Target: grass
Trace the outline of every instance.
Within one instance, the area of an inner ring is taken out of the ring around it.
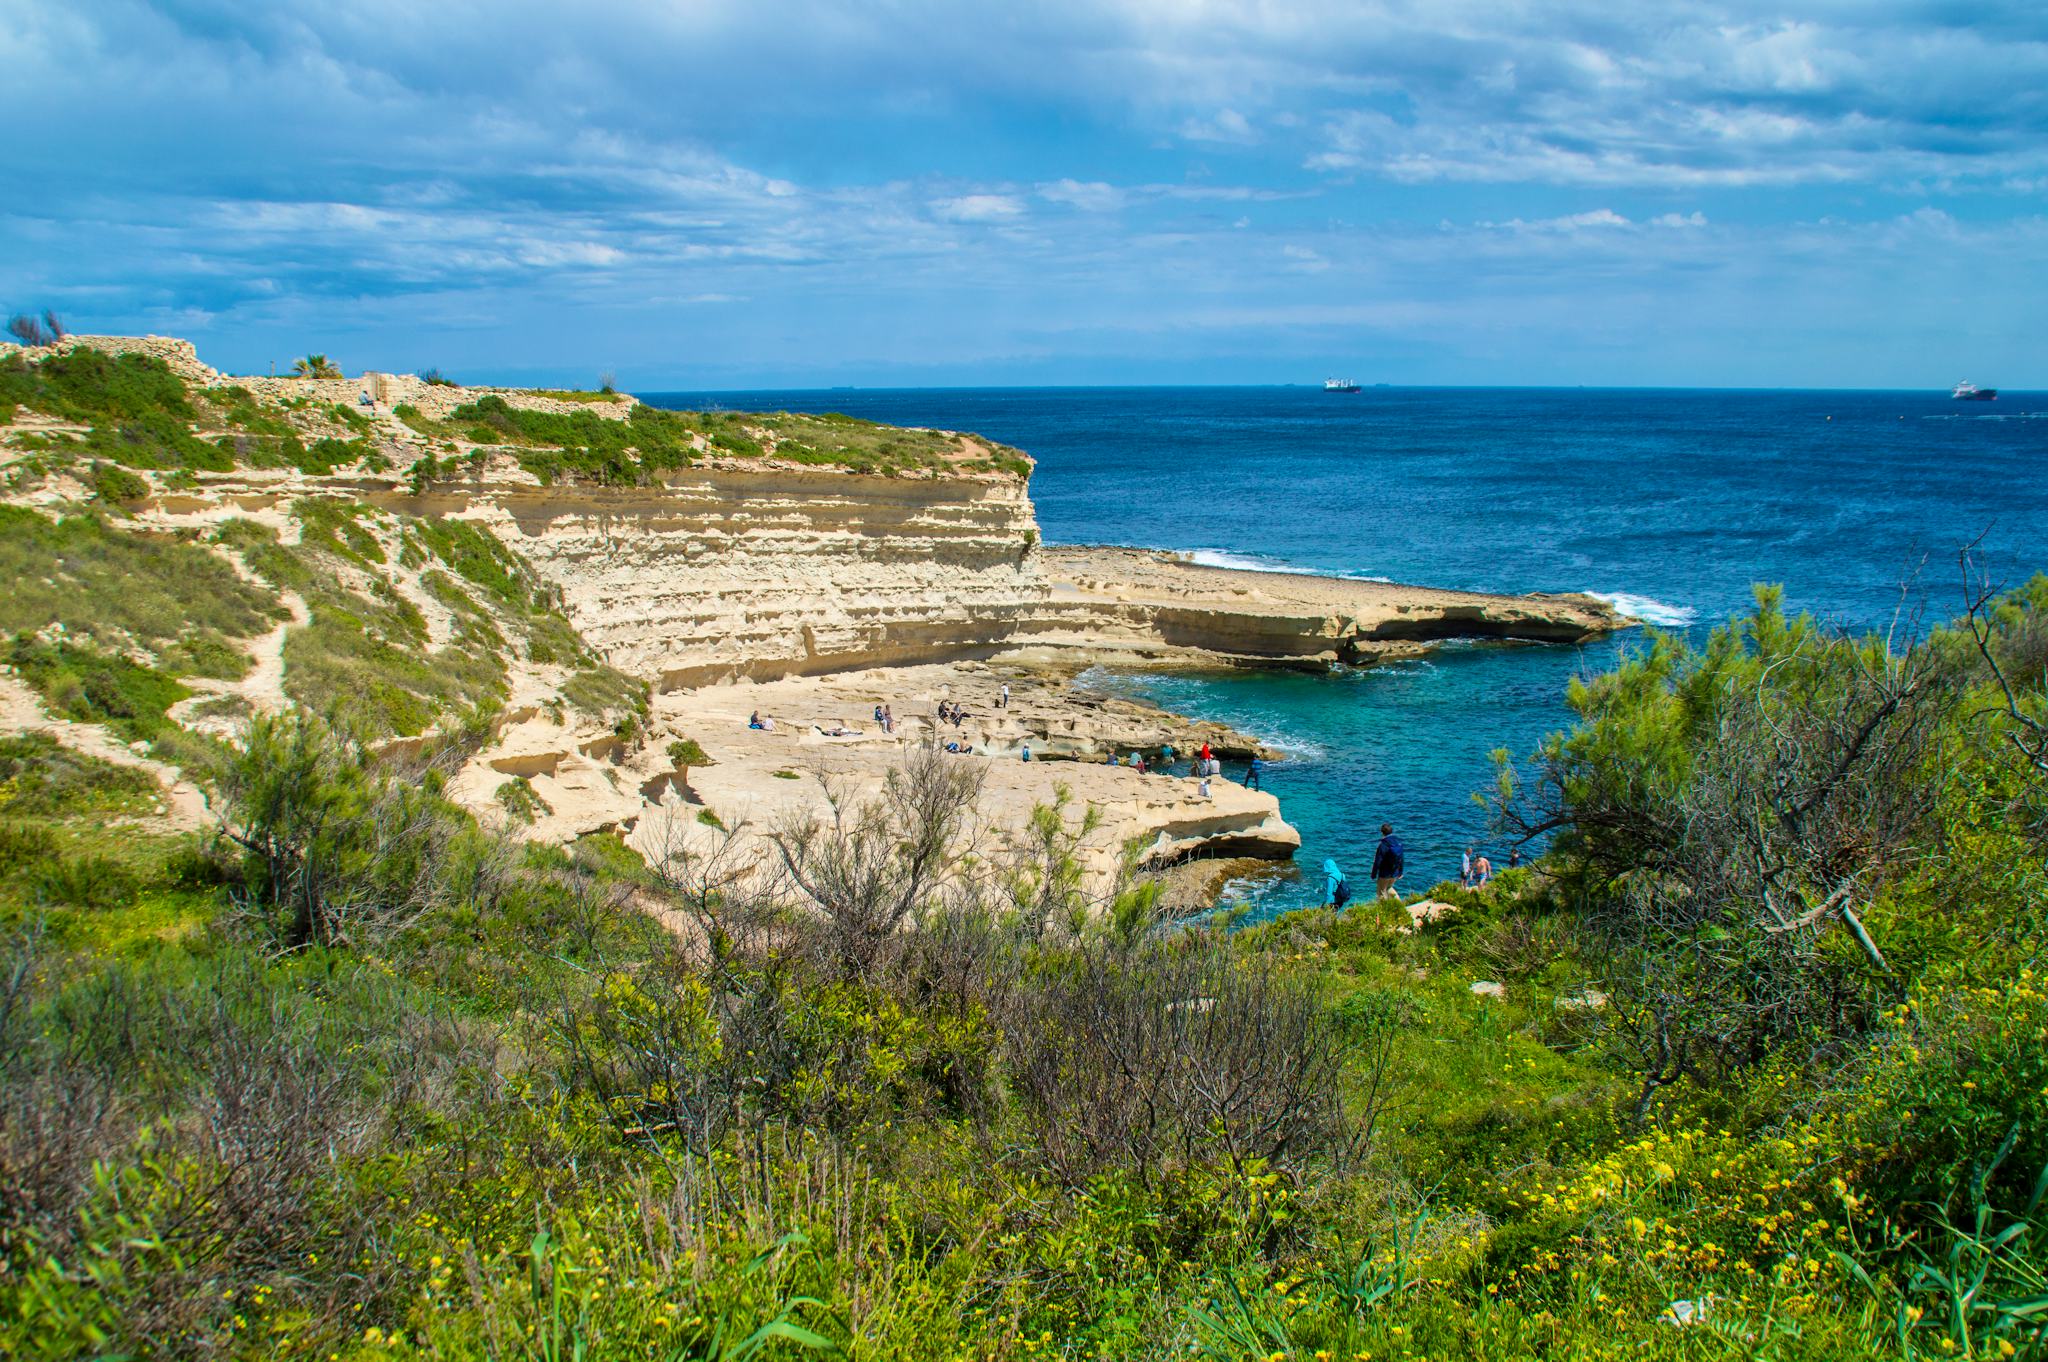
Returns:
[[[155,780],[142,770],[113,764],[61,744],[47,734],[34,732],[0,736],[0,818],[143,814],[155,807],[158,790]]]
[[[0,575],[9,585],[0,595],[0,633],[16,634],[60,625],[66,637],[110,650],[137,647],[161,654],[182,643],[189,657],[219,658],[231,650],[225,641],[261,634],[285,614],[273,595],[242,579],[228,563],[196,542],[121,529],[92,514],[74,514],[55,519],[24,507],[0,506]],[[219,664],[205,669],[205,674],[224,675]]]
[[[15,672],[41,695],[51,711],[74,721],[103,724],[128,741],[151,740],[171,727],[164,714],[168,708],[191,693],[171,673],[134,662],[128,658],[66,643],[43,643],[26,634],[16,635],[7,648],[6,659]]]

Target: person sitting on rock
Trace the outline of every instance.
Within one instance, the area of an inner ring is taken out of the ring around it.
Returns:
[[[754,730],[759,730],[764,729],[766,725],[759,711],[754,711],[750,716],[748,727]]]
[[[1201,797],[1205,799],[1213,799],[1212,791],[1210,781],[1207,777],[1203,777],[1199,784],[1199,792]]]

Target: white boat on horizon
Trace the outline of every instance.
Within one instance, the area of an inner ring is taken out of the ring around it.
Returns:
[[[1952,391],[1952,398],[1956,400],[1977,401],[1988,401],[1997,400],[1998,388],[1981,388],[1967,380],[1958,383]]]
[[[1323,390],[1327,393],[1355,393],[1361,391],[1361,385],[1349,378],[1333,378],[1325,379]]]

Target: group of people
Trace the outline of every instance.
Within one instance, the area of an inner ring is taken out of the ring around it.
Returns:
[[[882,703],[876,705],[873,712],[874,719],[885,734],[893,734],[894,730],[893,708],[888,704]]]
[[[1371,872],[1380,899],[1398,898],[1397,884],[1405,873],[1405,846],[1390,823],[1382,823],[1381,838],[1375,850]],[[1468,846],[1463,854],[1459,884],[1467,888],[1480,888],[1490,882],[1495,872],[1492,863],[1482,851],[1475,855],[1473,847]],[[1326,879],[1324,901],[1341,909],[1352,897],[1345,874],[1334,858],[1326,858],[1323,868]],[[1506,868],[1518,868],[1522,863],[1521,850],[1517,847],[1510,849]]]

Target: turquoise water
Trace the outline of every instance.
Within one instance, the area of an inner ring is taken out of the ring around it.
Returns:
[[[1980,535],[1992,563],[2009,581],[2048,566],[2048,393],[2007,393],[1987,410],[1932,393],[1377,388],[1337,397],[1314,388],[856,390],[652,395],[663,406],[844,411],[882,421],[980,431],[1035,455],[1034,500],[1048,542],[1133,544],[1194,551],[1207,562],[1281,570],[1292,568],[1482,590],[1590,590],[1661,626],[1696,632],[1747,607],[1752,582],[1785,583],[1789,605],[1858,628],[1949,616],[1959,597],[1955,551]],[[1290,752],[1267,782],[1303,836],[1302,867],[1332,855],[1356,875],[1366,870],[1381,821],[1398,825],[1410,848],[1410,888],[1453,874],[1466,844],[1505,858],[1472,794],[1490,786],[1493,749],[1526,754],[1543,735],[1570,722],[1562,694],[1572,673],[1609,667],[1631,635],[1583,648],[1456,644],[1413,662],[1324,674],[1091,675],[1093,684],[1243,727]],[[1257,887],[1261,912],[1312,901],[1320,882],[1304,874]]]

